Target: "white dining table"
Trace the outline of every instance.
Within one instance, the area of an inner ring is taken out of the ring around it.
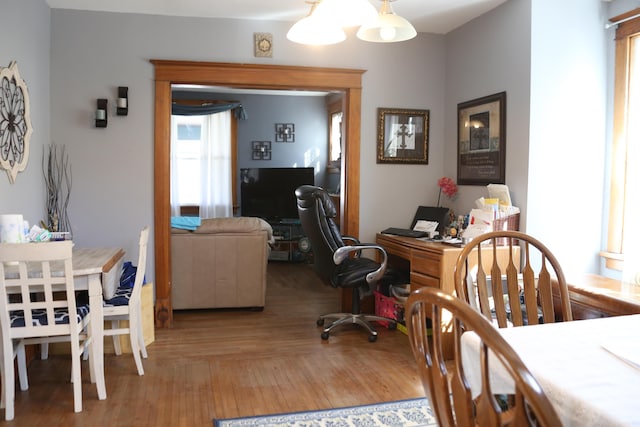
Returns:
[[[125,253],[121,248],[79,248],[73,247],[72,261],[74,280],[74,288],[78,291],[88,291],[90,311],[90,322],[89,326],[92,339],[92,344],[90,354],[90,362],[94,367],[90,380],[95,383],[98,391],[98,399],[103,400],[107,398],[104,374],[104,333],[103,298],[114,293],[118,285]],[[9,277],[15,273],[8,267],[4,273]],[[52,274],[55,274],[55,264],[52,264]],[[37,270],[34,274],[38,274]]]
[[[498,329],[500,333],[516,352],[540,384],[556,410],[564,426],[640,426],[640,314]],[[481,386],[480,370],[480,339],[474,332],[465,332],[461,339],[461,351],[463,366],[474,397]],[[495,394],[513,394],[513,383],[501,363],[489,355],[490,381]]]

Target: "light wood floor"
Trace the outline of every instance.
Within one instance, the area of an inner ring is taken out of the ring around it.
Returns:
[[[338,291],[319,282],[308,264],[270,263],[266,306],[263,312],[240,310],[176,311],[174,328],[156,330],[156,341],[148,347],[149,358],[144,361],[145,376],[138,377],[132,356],[107,355],[105,361],[107,400],[99,402],[95,388],[89,381],[87,362],[83,362],[83,413],[74,414],[69,360],[64,356],[51,356],[47,361],[35,360],[29,366],[30,389],[26,392],[16,391],[15,420],[1,425],[98,426],[212,426],[212,419],[349,406],[420,397],[424,394],[406,336],[400,332],[379,328],[378,342],[370,343],[364,330],[354,326],[341,329],[327,341],[320,340],[320,330],[315,324],[318,314],[339,311]],[[0,410],[0,416],[4,421],[4,411]]]

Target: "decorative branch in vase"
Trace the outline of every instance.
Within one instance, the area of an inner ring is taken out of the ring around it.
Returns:
[[[70,165],[68,155],[64,146],[59,149],[57,145],[51,144],[48,148],[48,152],[43,152],[43,172],[46,190],[46,228],[52,232],[68,232],[71,234],[71,226],[67,211],[70,199],[70,195],[72,183]]]

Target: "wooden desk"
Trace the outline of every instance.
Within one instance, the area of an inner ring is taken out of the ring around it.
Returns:
[[[448,293],[454,293],[454,268],[462,248],[439,242],[431,242],[413,238],[382,234],[378,233],[376,237],[376,243],[382,246],[388,254],[390,259],[389,263],[395,265],[403,263],[409,270],[412,291],[422,286],[436,287]],[[498,263],[502,266],[508,263],[508,247],[499,248],[499,256]],[[489,272],[493,258],[489,249],[485,253],[483,249],[483,267]],[[517,254],[513,255],[519,260],[519,247],[515,247]]]
[[[571,302],[572,313],[575,320],[634,314],[640,314],[640,286],[625,284],[618,280],[590,274],[567,278],[567,285]],[[554,297],[554,306],[560,304],[556,285],[553,289]]]
[[[389,265],[395,268],[407,268],[410,272],[411,291],[424,286],[435,287],[452,294],[455,292],[454,277],[454,268],[462,248],[444,243],[426,241],[414,238],[397,236],[378,233],[376,237],[376,243],[382,246],[389,256]],[[444,312],[441,327],[446,333],[443,347],[446,359],[451,359],[453,355],[453,340],[451,320]],[[490,271],[493,260],[492,248],[488,247],[482,253],[483,266],[486,271]],[[501,267],[506,266],[509,260],[508,246],[498,249],[498,263]],[[520,248],[514,246],[514,258],[519,261]],[[476,257],[472,256],[468,259],[472,261]],[[475,267],[470,261],[470,268]]]

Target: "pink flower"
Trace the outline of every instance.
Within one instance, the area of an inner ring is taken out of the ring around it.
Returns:
[[[440,189],[438,197],[438,206],[440,206],[440,197],[443,192],[450,200],[457,194],[458,188],[455,182],[451,178],[443,177],[438,180],[438,185]]]
[[[438,180],[438,185],[443,193],[448,197],[451,198],[456,195],[458,189],[456,184],[451,178],[443,177]]]

